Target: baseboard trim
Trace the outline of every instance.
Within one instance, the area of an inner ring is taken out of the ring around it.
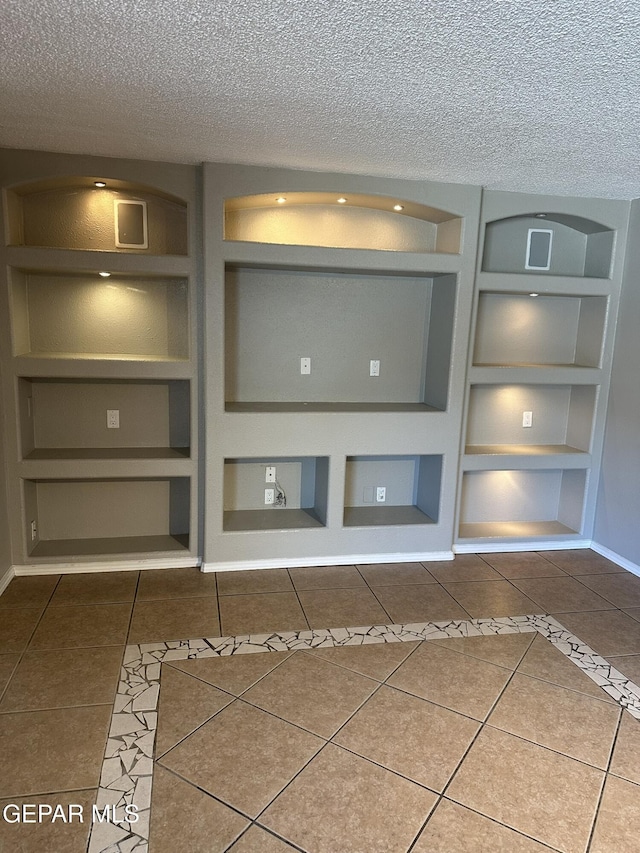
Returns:
[[[453,549],[456,554],[475,553],[496,553],[544,551],[557,550],[570,550],[588,548],[592,547],[591,539],[575,540],[562,542],[555,540],[528,540],[482,544],[476,543],[454,544]]]
[[[0,596],[8,586],[15,575],[15,567],[11,565],[0,579]]]
[[[87,573],[148,570],[156,569],[200,567],[200,559],[192,557],[177,557],[175,558],[152,559],[75,563],[70,562],[64,563],[49,563],[26,565],[17,565],[12,567],[15,576],[34,576],[41,575]]]
[[[640,577],[640,566],[634,563],[621,555],[598,543],[592,542],[591,547],[594,551],[634,574]]]
[[[356,554],[325,557],[297,558],[283,558],[255,560],[208,562],[203,562],[201,568],[203,572],[226,571],[237,571],[276,568],[317,567],[333,565],[347,565],[360,564],[414,562],[449,561],[454,559],[453,551],[449,551],[387,554]]]

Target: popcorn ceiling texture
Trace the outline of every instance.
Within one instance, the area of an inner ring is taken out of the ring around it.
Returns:
[[[574,195],[631,198],[640,196],[640,60],[640,0],[566,0],[251,0],[74,0],[3,0],[0,33],[0,146],[184,162],[229,161],[478,184],[495,189]]]

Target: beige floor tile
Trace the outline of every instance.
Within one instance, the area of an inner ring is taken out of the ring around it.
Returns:
[[[69,790],[95,788],[98,784],[112,707],[108,705],[0,714],[0,739],[3,769],[0,775],[0,798]]]
[[[477,732],[479,724],[455,712],[383,685],[349,721],[334,738],[333,742],[433,790],[441,792],[449,780]],[[401,721],[401,725],[392,725],[395,720]]]
[[[0,610],[11,608],[43,607],[48,603],[55,588],[61,576],[59,574],[28,577],[14,577],[7,588],[0,596]]]
[[[451,619],[458,619],[467,620],[470,615],[438,584],[425,585],[389,586],[373,587],[373,591],[395,624],[404,624],[431,621],[447,621]]]
[[[207,598],[173,599],[146,601],[136,601],[133,612],[128,640],[131,643],[143,643],[164,640],[192,639],[207,637],[217,637],[221,634],[218,616],[218,602],[216,596]]]
[[[429,563],[429,570],[440,583],[488,580],[500,580],[501,576],[483,559],[477,555],[471,554],[457,555],[453,561],[441,561]]]
[[[141,572],[136,596],[137,600],[154,600],[180,598],[204,597],[215,596],[217,592],[216,577],[215,573],[205,573],[196,568],[177,568],[173,569],[146,570]]]
[[[124,604],[62,606],[47,608],[35,632],[30,644],[30,649],[42,649],[92,647],[125,644],[132,606],[128,603]]]
[[[535,635],[534,640],[518,668],[519,672],[602,700],[614,704],[614,700],[548,640],[540,635]]]
[[[369,585],[374,586],[420,584],[436,583],[435,579],[430,573],[427,568],[420,563],[411,563],[369,564],[358,565],[359,571]]]
[[[406,658],[417,646],[419,642],[399,642],[397,643],[382,643],[354,646],[345,646],[330,648],[318,648],[307,653],[344,667],[379,681],[384,681]]]
[[[249,824],[247,820],[226,806],[156,764],[153,780],[149,848],[154,853],[176,853],[180,851],[191,853],[223,853]]]
[[[623,712],[621,719],[609,772],[613,774],[640,785],[640,721],[634,718],[628,712]]]
[[[511,582],[522,592],[535,602],[539,610],[546,612],[554,611],[558,612],[585,611],[614,609],[612,604],[589,589],[573,577],[545,577],[528,579],[516,579]]]
[[[293,588],[287,569],[265,569],[261,570],[231,571],[217,573],[218,591],[219,595],[229,595],[255,593],[282,592],[291,592]]]
[[[493,567],[504,577],[508,579],[520,578],[549,577],[553,576],[564,577],[565,573],[557,566],[552,563],[543,556],[535,552],[518,552],[511,553],[484,554],[483,559]]]
[[[627,607],[623,607],[622,610],[637,621],[640,621],[640,607],[629,608]]]
[[[640,835],[640,787],[624,780],[609,775],[606,782],[590,849],[590,853],[625,853],[638,849]]]
[[[404,851],[408,848],[437,800],[435,794],[361,758],[329,744],[296,778],[260,818],[260,822],[304,849],[319,853],[372,853],[376,851]]]
[[[414,847],[411,853],[551,853],[551,849],[498,823],[448,800],[442,799],[438,805]]]
[[[620,672],[637,685],[640,685],[640,654],[634,655],[630,655],[616,656],[609,654],[608,661]]]
[[[76,808],[72,811],[70,820],[65,823],[59,818],[52,822],[51,817],[46,818],[40,823],[13,823],[0,819],[0,850],[10,853],[74,853],[85,853],[91,826],[92,809],[96,796],[97,790],[83,790],[67,793],[57,793],[53,796],[40,796],[0,801],[0,815],[8,804],[21,808],[26,805],[61,807],[69,818],[69,805],[80,806],[83,822],[79,821]],[[15,815],[15,810],[11,808],[11,814]]]
[[[32,634],[41,617],[44,608],[42,607],[15,609],[3,611],[0,620],[0,653],[22,652],[27,645]]]
[[[596,593],[606,599],[618,608],[627,608],[640,607],[640,578],[628,572],[623,572],[614,574],[594,575],[580,577],[580,581]]]
[[[484,720],[512,675],[511,671],[450,650],[430,642],[425,642],[404,662],[388,680],[387,684],[479,720]]]
[[[354,672],[303,652],[298,652],[267,675],[256,685],[243,694],[244,700],[322,737],[330,738],[337,730],[378,687],[378,683]]]
[[[135,595],[139,572],[135,571],[125,571],[123,572],[99,572],[65,575],[60,580],[51,599],[50,606],[90,604],[101,604],[125,602],[132,602]]]
[[[365,583],[362,576],[354,565],[333,565],[335,566],[311,567],[301,567],[289,569],[289,573],[294,586],[298,590],[365,587]]]
[[[0,655],[0,696],[5,688],[9,681],[20,657],[18,653],[12,654],[4,654]]]
[[[562,613],[558,612],[553,614],[564,627],[593,649],[596,653],[604,656],[636,654],[640,654],[640,623],[618,610],[608,610],[579,613]]]
[[[607,768],[621,711],[619,707],[556,685],[516,673],[499,700],[488,720],[490,725],[602,769]]]
[[[445,588],[473,618],[485,618],[533,614],[541,612],[541,608],[506,580],[482,581],[444,583]]]
[[[161,685],[158,713],[158,724],[155,743],[155,756],[160,756],[173,747],[181,740],[213,716],[218,711],[233,701],[233,697],[205,682],[172,667],[162,666]]]
[[[14,674],[10,684],[0,704],[0,712],[57,708],[85,705],[100,705],[114,702],[124,650],[124,646],[107,646],[99,648],[59,649],[25,652]]]
[[[531,645],[536,635],[535,633],[526,634],[509,634],[489,636],[454,638],[431,641],[448,649],[504,667],[514,669],[518,666],[524,655]]]
[[[229,850],[228,853],[294,853],[295,849],[269,832],[266,831],[257,825],[253,825],[249,829]]]
[[[447,797],[565,853],[585,853],[604,776],[603,772],[547,749],[486,726],[479,734],[448,789]]]
[[[311,628],[358,627],[362,626],[388,624],[390,620],[388,615],[376,599],[372,592],[366,588],[356,589],[308,590],[299,592],[300,601]]]
[[[211,794],[253,818],[282,790],[324,743],[321,739],[239,700],[235,701],[160,759],[160,763]]]
[[[545,557],[569,574],[574,575],[597,574],[610,572],[614,573],[624,571],[621,567],[604,557],[589,549],[576,549],[574,550],[562,550],[545,552]]]
[[[180,661],[173,661],[164,665],[176,668],[236,696],[241,694],[282,662],[294,653],[293,652],[270,652],[254,654],[244,654],[210,658],[205,658]]]
[[[247,594],[233,596],[229,595],[221,596],[219,600],[223,636],[231,636],[282,631],[305,630],[309,627],[297,596],[294,592],[283,592],[281,593]]]

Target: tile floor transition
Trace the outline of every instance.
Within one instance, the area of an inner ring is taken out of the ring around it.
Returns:
[[[626,853],[640,850],[640,634],[640,579],[589,550],[519,554],[461,555],[454,562],[267,570],[206,575],[189,569],[15,578],[0,599],[0,806],[32,804],[82,805],[85,822],[20,824],[0,819],[0,851],[39,853],[216,853],[397,853]],[[92,805],[115,808],[116,822],[91,823]],[[125,805],[139,808],[139,821],[125,823]]]

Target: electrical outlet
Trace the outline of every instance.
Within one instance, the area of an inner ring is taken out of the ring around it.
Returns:
[[[275,492],[274,488],[264,489],[264,505],[273,505],[275,501]]]
[[[311,359],[308,357],[302,357],[300,360],[300,371],[301,375],[311,375]]]
[[[266,466],[265,482],[270,483],[276,483],[276,466]]]
[[[370,360],[370,377],[380,377],[380,360]]]
[[[386,502],[386,487],[376,487],[376,502]]]
[[[107,428],[112,429],[119,429],[120,427],[119,410],[107,410]]]
[[[532,418],[533,414],[532,411],[524,411],[522,419],[522,428],[528,428],[532,427]]]
[[[30,529],[31,541],[33,542],[36,540],[37,536],[37,524],[35,520],[32,520],[30,524]]]

